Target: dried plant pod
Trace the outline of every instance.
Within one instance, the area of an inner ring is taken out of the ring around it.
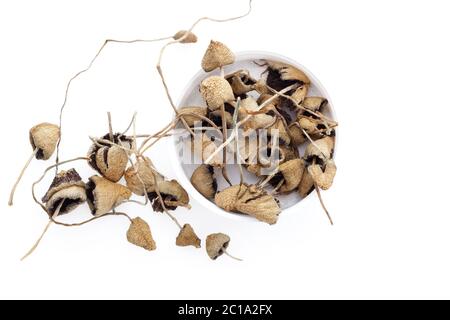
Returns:
[[[303,174],[305,167],[305,162],[301,159],[296,159],[285,162],[279,166],[279,171],[270,182],[273,186],[277,186],[280,181],[284,179],[284,183],[281,186],[279,190],[280,193],[288,193],[296,189],[299,185],[302,179]]]
[[[99,142],[93,144],[90,149],[88,154],[89,162],[88,162],[91,167],[107,179],[113,182],[118,182],[122,177],[126,169],[128,161],[128,155],[126,150],[130,150],[134,147],[133,140],[129,137],[120,134],[116,134],[111,137],[109,133],[108,135],[103,136],[101,140],[108,141],[118,145],[113,145],[99,141]]]
[[[328,104],[328,100],[322,97],[312,96],[313,97],[308,97],[303,100],[302,106],[307,109],[314,112],[320,111],[324,107]]]
[[[277,201],[274,197],[270,195],[264,190],[255,186],[241,185],[234,185],[216,194],[215,199],[216,205],[228,212],[236,212],[246,214],[252,216],[261,221],[271,224],[276,223],[281,210]]]
[[[156,244],[152,236],[151,230],[149,225],[144,220],[139,217],[135,217],[137,218],[132,219],[130,226],[127,232],[127,240],[131,243],[137,246],[144,248],[145,250],[152,251],[156,249]]]
[[[203,57],[201,65],[205,72],[209,72],[227,65],[234,63],[235,59],[234,53],[226,46],[222,43],[217,41],[212,40],[209,45]]]
[[[48,160],[53,154],[56,148],[58,142],[60,138],[60,129],[58,125],[47,123],[41,123],[31,128],[29,133],[30,141],[33,150],[37,150],[35,155],[36,159],[41,160]]]
[[[205,198],[209,199],[213,199],[217,191],[217,182],[214,176],[214,170],[213,166],[203,164],[198,167],[193,173],[190,181],[197,191],[199,191]]]
[[[327,136],[323,138],[315,141],[307,146],[305,151],[304,158],[307,162],[310,162],[314,159],[319,159],[324,162],[332,158],[333,151],[334,147],[334,138]]]
[[[231,239],[228,235],[221,233],[214,233],[216,234],[211,234],[207,236],[206,241],[206,250],[209,257],[213,260],[215,260],[226,252],[226,250],[228,247]]]
[[[198,39],[197,40],[197,36],[193,33],[186,30],[181,30],[177,32],[173,37],[174,40],[178,40],[182,38],[182,37],[186,37],[184,39],[179,42],[184,43],[196,43]],[[188,34],[187,35],[187,36],[184,35]]]
[[[90,208],[92,214],[96,216],[100,216],[105,214],[111,211],[119,205],[130,198],[132,193],[128,188],[119,184],[110,181],[102,177],[96,176],[92,176],[86,185],[86,189],[87,201]]]
[[[333,160],[328,160],[324,165],[324,170],[321,165],[315,164],[308,166],[308,171],[312,178],[312,179],[317,185],[320,189],[324,190],[328,190],[332,186],[333,182],[337,169],[335,164]]]
[[[301,197],[302,198],[306,198],[314,189],[314,181],[308,170],[304,170],[301,182],[300,182],[298,190]]]
[[[254,90],[255,89],[256,79],[252,78],[248,70],[241,70],[236,72],[226,76],[225,75],[225,79],[229,82],[236,97],[247,93]]]
[[[211,76],[202,81],[200,87],[200,91],[202,96],[206,102],[210,110],[213,111],[220,109],[225,103],[234,101],[235,98],[231,87],[229,83],[223,78],[219,76]]]
[[[57,174],[42,200],[45,204],[48,214],[53,217],[58,207],[61,205],[58,215],[64,215],[75,209],[76,207],[85,202],[87,198],[85,189],[85,185],[81,178],[75,169],[71,169],[67,171],[62,171]]]
[[[176,239],[176,245],[179,246],[183,247],[188,246],[193,246],[197,248],[201,248],[201,241],[198,237],[190,224],[185,224],[178,235]]]
[[[189,201],[189,196],[183,187],[175,180],[165,181],[158,183],[158,189],[167,210],[176,210],[179,206],[183,207],[190,208]],[[148,196],[152,203],[153,210],[156,212],[164,212],[164,209],[159,201],[157,191],[148,193]]]
[[[189,127],[194,127],[195,123],[200,122],[200,124],[202,120],[200,118],[193,115],[187,115],[190,114],[196,114],[200,116],[206,117],[207,115],[207,108],[205,107],[198,107],[195,106],[191,107],[185,107],[178,110],[180,115],[183,115],[183,118],[186,122]]]
[[[128,168],[124,175],[128,188],[135,194],[139,196],[143,196],[147,193],[155,191],[155,177],[158,182],[164,181],[164,177],[155,170],[150,159],[146,157],[143,157],[138,159],[135,165]]]

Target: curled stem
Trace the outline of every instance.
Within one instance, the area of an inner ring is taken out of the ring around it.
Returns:
[[[230,254],[225,250],[223,250],[224,254],[233,259],[239,261],[243,261],[243,259],[239,258],[236,257]]]

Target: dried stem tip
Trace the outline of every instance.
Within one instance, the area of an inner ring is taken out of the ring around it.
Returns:
[[[45,203],[47,211],[50,216],[53,216],[58,207],[62,204],[59,211],[59,215],[67,214],[68,213],[87,200],[85,185],[81,178],[75,169],[71,169],[67,171],[62,171],[57,174],[45,196],[41,200]]]
[[[33,150],[39,149],[36,154],[36,159],[43,160],[47,160],[51,157],[55,150],[58,142],[60,138],[60,130],[59,126],[53,124],[47,123],[41,123],[31,128],[29,133],[30,141]]]
[[[127,232],[127,240],[131,243],[135,245],[143,248],[149,251],[156,250],[156,244],[153,239],[150,227],[144,220],[139,217],[135,217],[132,221],[130,226]]]
[[[190,224],[185,224],[181,230],[179,234],[176,239],[176,245],[184,247],[185,246],[193,246],[197,248],[201,248],[201,241],[198,237]]]
[[[212,40],[209,45],[203,57],[201,65],[205,72],[209,72],[227,65],[234,63],[235,59],[235,56],[231,50],[221,42],[215,41]]]
[[[119,184],[114,183],[108,180],[98,176],[94,176],[90,178],[89,177],[89,181],[86,185],[86,189],[87,201],[91,210],[91,213],[96,216],[100,216],[105,214],[111,211],[116,207],[131,197],[131,191],[126,187]]]
[[[224,254],[230,242],[230,238],[228,235],[221,233],[215,233],[217,234],[212,234],[207,236],[206,243],[206,250],[208,255],[212,260],[216,260],[219,257]]]

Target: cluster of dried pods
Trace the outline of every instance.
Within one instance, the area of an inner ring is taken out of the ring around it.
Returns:
[[[192,173],[191,181],[195,188],[205,197],[226,211],[249,215],[269,224],[275,224],[281,211],[280,204],[275,195],[296,192],[303,198],[316,189],[319,195],[320,200],[331,222],[331,218],[320,197],[320,190],[326,190],[331,187],[336,171],[333,155],[337,123],[323,114],[328,102],[324,97],[309,96],[308,91],[311,83],[306,74],[297,68],[281,62],[265,61],[259,65],[266,68],[259,80],[253,78],[248,70],[237,70],[225,76],[223,67],[235,64],[235,56],[227,46],[217,41],[211,41],[201,63],[205,73],[221,69],[220,75],[207,76],[198,86],[206,106],[189,106],[180,109],[180,114],[191,114],[186,118],[186,123],[195,131],[194,123],[201,116],[210,120],[202,122],[198,129],[202,136],[199,158],[204,162]],[[233,146],[231,157],[238,158],[237,165],[241,166],[241,179],[239,184],[233,185],[227,175],[226,166],[228,154],[224,152],[227,146]],[[275,168],[268,173],[263,170],[273,164],[261,155],[274,153],[275,148],[278,155]],[[243,180],[242,167],[261,181],[252,185]],[[230,186],[219,192],[216,176],[220,171]],[[258,145],[260,131],[268,134],[268,143]],[[256,135],[256,147],[249,146],[246,137]],[[214,132],[221,129],[222,139],[207,134],[208,131]],[[302,155],[300,149],[306,150]]]

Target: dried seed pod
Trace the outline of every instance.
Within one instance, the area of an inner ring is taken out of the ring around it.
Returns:
[[[226,76],[225,79],[229,82],[236,97],[247,93],[254,90],[256,82],[257,81],[253,78],[252,78],[248,70],[241,70]]]
[[[302,106],[309,110],[313,111],[314,112],[319,111],[325,106],[328,104],[328,100],[322,97],[308,97],[303,101]]]
[[[149,225],[141,218],[137,217],[137,218],[132,219],[130,226],[127,232],[127,240],[131,243],[135,245],[143,248],[149,251],[156,250],[156,244],[152,236],[151,230]]]
[[[298,190],[301,197],[302,198],[306,198],[314,189],[314,181],[308,170],[304,170],[301,182],[300,182]]]
[[[191,178],[191,182],[194,187],[205,197],[209,199],[213,199],[217,191],[217,182],[214,176],[214,169],[211,165],[207,165],[203,164],[198,167],[193,173]]]
[[[184,38],[184,39],[179,42],[184,43],[196,43],[198,39],[197,40],[197,36],[193,33],[186,30],[181,30],[177,32],[173,37],[174,40],[178,40],[185,36],[187,32],[188,35]]]
[[[30,141],[33,150],[37,150],[35,155],[36,159],[41,160],[47,160],[51,157],[55,150],[58,142],[60,138],[60,130],[59,126],[53,124],[47,123],[41,123],[31,128],[29,133]]]
[[[278,117],[276,121],[273,125],[268,128],[268,134],[273,137],[276,134],[278,134],[279,139],[281,143],[288,145],[291,143],[291,139],[289,133],[284,124],[281,118]]]
[[[167,210],[176,210],[179,206],[183,207],[190,208],[189,201],[189,197],[187,193],[183,187],[175,180],[165,181],[158,183],[158,189]],[[152,206],[155,212],[164,212],[164,209],[159,201],[157,191],[148,193],[148,197],[152,202]]]
[[[147,193],[155,191],[155,177],[158,182],[162,182],[165,178],[155,170],[150,159],[146,157],[142,158],[139,158],[137,162],[133,167],[129,167],[124,174],[127,186],[133,193],[139,196],[143,196]]]
[[[133,141],[131,138],[118,134],[113,135],[113,140],[109,134],[102,137],[102,140],[109,141],[118,145],[111,145],[100,141],[92,145],[88,154],[90,166],[104,177],[113,182],[118,182],[122,177],[126,168],[128,160],[128,155],[126,150],[131,150],[134,146]]]
[[[333,151],[334,147],[334,138],[326,136],[327,137],[314,141],[315,144],[311,143],[306,147],[304,158],[309,164],[313,159],[321,160],[323,163],[332,158]]]
[[[324,165],[324,170],[321,165],[315,164],[308,166],[308,171],[312,178],[312,179],[317,185],[320,189],[324,190],[328,190],[332,186],[335,174],[337,169],[335,164],[333,160],[328,160]]]
[[[193,115],[185,115],[183,114],[188,114],[188,113],[192,114],[196,114],[200,116],[206,117],[207,113],[207,108],[205,107],[185,107],[178,110],[180,115],[183,115],[183,118],[186,122],[189,127],[194,127],[195,123],[200,122],[200,124],[202,120],[200,118]]]
[[[209,257],[213,260],[215,260],[226,252],[226,248],[227,249],[230,242],[230,238],[228,235],[221,233],[215,233],[217,234],[212,234],[207,236],[206,241],[206,250]]]
[[[62,171],[57,174],[42,200],[45,203],[47,211],[50,216],[54,215],[58,207],[61,205],[58,215],[66,214],[73,210],[78,206],[86,201],[87,197],[86,196],[85,185],[81,178],[75,169],[71,169],[67,171]]]
[[[210,110],[214,111],[221,108],[225,103],[234,101],[235,98],[232,89],[230,85],[224,78],[217,76],[211,76],[202,81],[200,87],[200,91],[202,96],[206,102]]]
[[[131,197],[131,191],[126,187],[116,183],[114,183],[104,178],[97,176],[92,176],[89,181],[86,185],[86,189],[87,201],[93,215],[100,216],[107,213],[111,211],[119,205]]]
[[[179,246],[185,247],[186,246],[193,246],[197,248],[201,248],[201,241],[198,237],[190,224],[185,224],[181,230],[179,234],[176,239],[176,245]]]
[[[298,187],[302,179],[303,174],[305,167],[304,161],[301,159],[295,159],[286,162],[280,165],[279,171],[275,176],[270,182],[274,187],[278,185],[283,178],[284,182],[280,187],[279,192],[284,193],[288,193],[292,191]]]
[[[276,199],[270,195],[264,190],[255,186],[239,185],[234,185],[216,194],[215,199],[216,205],[228,212],[236,212],[246,214],[254,217],[259,220],[269,224],[273,224],[277,222],[278,216],[281,210]]]
[[[217,41],[211,41],[203,57],[201,65],[205,72],[209,72],[227,65],[234,63],[235,57],[232,51],[226,46],[222,43]]]

